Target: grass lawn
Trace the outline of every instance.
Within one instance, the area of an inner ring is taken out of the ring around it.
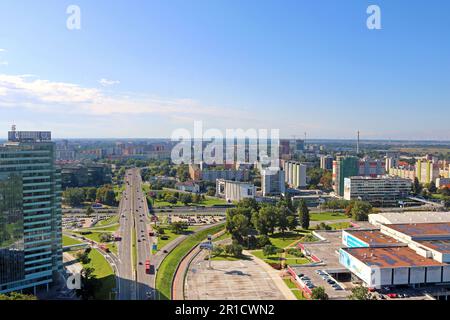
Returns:
[[[261,250],[252,250],[251,253],[258,258],[268,263],[278,263],[282,260],[279,259],[282,258],[282,254],[278,254],[271,256],[264,256],[263,251]],[[285,257],[285,263],[288,264],[306,264],[311,262],[306,258],[296,257],[292,255],[286,254]]]
[[[103,231],[96,231],[98,232],[92,231],[92,233],[90,234],[82,235],[79,233],[74,233],[76,234],[84,237],[87,239],[94,241],[98,243],[102,243],[100,239],[100,235],[105,232]],[[106,243],[106,245],[110,250],[112,252],[117,255],[118,253],[118,248],[116,243],[114,242],[108,242],[110,243]]]
[[[63,246],[68,246],[72,245],[81,244],[82,242],[67,236],[64,235],[62,236]]]
[[[339,220],[348,218],[344,213],[336,212],[324,212],[320,213],[311,213],[310,216],[311,221],[320,221],[335,220]]]
[[[103,300],[110,300],[110,293],[115,287],[115,276],[112,268],[103,256],[96,250],[92,249],[89,254],[90,262],[82,267],[90,267],[95,269],[94,273],[100,281],[101,281],[102,285],[100,289],[96,295],[96,299]]]
[[[262,250],[254,250],[250,251],[253,255],[266,262],[271,263],[279,263],[280,261],[281,254],[279,254],[272,256],[264,256]]]
[[[165,232],[163,236],[167,236],[169,238],[166,240],[160,240],[162,239],[158,238],[158,250],[162,249],[162,248],[182,235],[184,234],[177,234],[173,233],[170,229],[165,229]],[[186,232],[189,233],[193,232],[194,230],[198,228],[198,226],[192,227],[193,226],[189,226]]]
[[[97,227],[82,229],[86,231],[97,232],[105,232],[109,233],[116,232],[118,229],[120,225],[118,223],[104,227]]]
[[[216,242],[231,238],[231,235],[227,232],[226,232],[217,238],[212,241],[215,242]]]
[[[298,300],[307,300],[307,298],[305,298],[302,291],[298,289],[298,287],[294,284],[290,278],[286,278],[282,280],[285,282],[285,283],[291,290]]]
[[[184,240],[172,251],[165,258],[162,262],[157,273],[156,278],[156,288],[158,292],[160,300],[166,300],[171,298],[171,288],[174,274],[176,269],[178,265],[182,259],[193,247],[197,245],[202,241],[210,234],[216,234],[225,227],[221,224],[201,231],[188,237]]]
[[[328,225],[334,229],[332,230],[337,230],[346,229],[351,227],[351,223],[349,222],[343,222],[339,223],[330,224]]]
[[[241,257],[236,257],[224,254],[217,256],[213,256],[211,259],[211,261],[237,261],[242,260],[247,258],[245,256]]]
[[[114,184],[113,189],[116,195],[116,201],[119,202],[120,202],[123,192],[126,188],[125,184],[121,184],[119,187],[119,185],[115,185]]]
[[[100,227],[104,226],[108,226],[109,225],[118,223],[119,219],[119,215],[115,215],[107,219],[99,221],[99,222],[95,225]]]
[[[301,239],[307,232],[302,231],[298,233],[296,232],[285,232],[284,235],[281,233],[277,233],[273,235],[270,235],[269,238],[272,244],[277,247],[281,249],[283,249],[287,247]]]

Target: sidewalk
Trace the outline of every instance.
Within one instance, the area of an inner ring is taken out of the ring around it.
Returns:
[[[274,269],[267,264],[267,263],[253,255],[248,251],[244,249],[243,254],[244,254],[252,257],[254,261],[262,267],[268,274],[274,282],[275,284],[283,294],[287,300],[297,300],[297,299],[291,290],[287,286],[284,282],[280,275],[280,271]]]

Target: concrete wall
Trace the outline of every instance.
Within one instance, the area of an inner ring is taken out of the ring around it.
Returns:
[[[408,268],[395,268],[394,270],[393,268],[394,275],[393,284],[395,285],[408,284]]]
[[[443,282],[449,282],[450,280],[450,265],[448,266],[444,266],[443,269]]]
[[[441,272],[442,268],[440,267],[428,267],[427,269],[426,282],[429,283],[437,283],[441,282]]]
[[[412,267],[414,268],[410,268],[410,283],[412,284],[416,284],[425,283],[425,267]]]

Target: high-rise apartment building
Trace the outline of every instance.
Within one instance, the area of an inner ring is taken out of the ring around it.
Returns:
[[[285,172],[277,168],[268,168],[261,171],[261,183],[263,196],[279,195],[285,192]]]
[[[359,158],[352,156],[339,156],[333,163],[333,173],[332,175],[334,192],[339,196],[344,196],[344,179],[348,177],[355,176],[359,176]]]
[[[285,161],[284,163],[285,181],[290,187],[295,188],[303,188],[307,186],[306,179],[307,174],[306,172],[307,166],[298,162],[294,161]]]
[[[386,173],[385,166],[385,162],[381,160],[376,160],[368,158],[360,159],[358,157],[350,156],[339,156],[336,161],[333,161],[333,187],[336,195],[340,196],[344,196],[344,179],[348,177],[357,176],[365,176],[376,177],[380,175],[384,175]]]
[[[333,157],[328,155],[322,155],[320,158],[320,165],[321,169],[328,170],[330,170],[331,171],[333,167]]]
[[[0,147],[0,293],[4,293],[43,286],[49,286],[62,270],[61,187],[60,173],[55,164],[55,149],[50,132],[24,132],[12,130],[8,135],[8,141]]]

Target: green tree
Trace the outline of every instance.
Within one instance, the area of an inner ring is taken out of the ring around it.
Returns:
[[[218,245],[217,245],[213,247],[212,254],[214,256],[221,256],[224,252],[224,248],[222,246]]]
[[[186,223],[181,221],[177,221],[179,222],[173,222],[170,226],[171,229],[173,233],[177,234],[181,234],[185,232],[185,231],[188,227]]]
[[[265,245],[262,250],[264,256],[269,257],[267,256],[272,256],[276,254],[277,254],[277,252],[278,248],[272,245]]]
[[[296,217],[292,215],[288,216],[288,229],[292,231],[296,230],[296,229],[298,226],[298,221]]]
[[[85,214],[87,217],[91,217],[94,213],[95,212],[93,208],[91,206],[87,206],[86,211],[85,209]]]
[[[262,235],[266,235],[274,232],[276,225],[276,219],[277,221],[276,212],[276,208],[272,206],[263,206],[259,211],[255,211],[252,216],[251,221],[255,229]]]
[[[84,268],[81,272],[81,289],[77,289],[75,294],[83,300],[86,300],[95,299],[96,295],[96,293],[101,287],[101,283],[94,274],[95,270],[94,268]]]
[[[183,193],[185,194],[181,194],[179,198],[182,203],[186,206],[191,203],[193,202],[193,200],[192,195],[188,193]]]
[[[182,164],[178,166],[176,173],[177,177],[179,181],[184,182],[188,180],[189,178],[189,169],[187,165],[183,164]]]
[[[428,187],[428,191],[431,193],[436,193],[437,191],[436,185],[434,181],[431,181]]]
[[[412,193],[415,195],[419,195],[421,193],[422,189],[422,187],[417,177],[415,177],[414,180],[412,187]]]
[[[237,208],[240,209],[249,209],[249,211],[259,211],[259,205],[255,199],[253,198],[244,198],[244,199],[239,202],[238,201]]]
[[[242,254],[243,247],[235,241],[232,241],[234,242],[230,245],[227,245],[225,250],[227,254],[231,255],[235,257],[239,257],[243,255]]]
[[[328,300],[329,298],[329,296],[328,295],[323,287],[319,286],[312,289],[311,298],[314,300]]]
[[[215,196],[216,192],[216,189],[212,187],[209,187],[207,190],[207,195],[210,196]]]
[[[234,209],[228,209],[227,212],[226,227],[227,231],[231,234],[233,240],[236,240],[240,244],[242,244],[244,239],[248,234],[249,228],[249,221],[247,217],[239,212],[238,210]]]
[[[300,200],[298,212],[299,216],[300,226],[304,229],[309,229],[310,223],[310,217],[309,210],[307,206],[305,201],[303,200],[304,199]]]
[[[368,220],[368,216],[372,211],[372,206],[367,202],[359,201],[355,201],[350,212],[351,214],[352,219],[356,221],[366,221]]]
[[[89,188],[85,188],[85,195],[86,201],[94,202],[96,201],[97,189],[98,188],[92,187],[87,187]]]
[[[169,196],[166,200],[167,202],[173,205],[177,204],[178,200],[177,198],[173,196]]]
[[[85,200],[85,194],[83,189],[79,188],[67,188],[63,193],[64,203],[65,203],[72,207],[79,207]]]
[[[116,199],[116,195],[111,185],[105,185],[97,189],[97,194],[96,196],[97,200],[106,205],[113,206],[117,205]]]
[[[325,170],[321,178],[320,179],[320,184],[321,184],[323,189],[326,190],[331,190],[332,188],[332,172],[330,171]]]
[[[112,241],[112,235],[108,233],[101,233],[99,237],[100,241],[104,243]]]
[[[351,293],[348,297],[349,300],[372,300],[372,296],[368,290],[368,288],[362,286],[359,286],[352,288]]]
[[[278,208],[277,209],[277,226],[278,228],[281,232],[284,237],[285,232],[289,227],[289,222],[288,218],[289,216],[289,212],[287,208],[283,206]]]

